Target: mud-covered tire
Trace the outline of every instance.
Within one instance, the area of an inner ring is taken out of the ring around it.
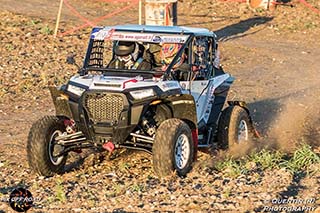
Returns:
[[[185,176],[192,168],[193,161],[194,157],[194,143],[193,143],[191,130],[187,124],[181,120],[172,118],[174,119],[169,119],[162,122],[158,129],[156,133],[155,139],[152,150],[153,154],[153,165],[155,173],[160,177],[168,176],[175,170],[179,176]]]
[[[230,148],[235,145],[242,143],[247,143],[251,141],[252,137],[252,127],[249,116],[246,110],[240,106],[234,105],[236,106],[229,106],[223,111],[219,120],[218,129],[218,137],[217,135],[218,140],[219,148],[225,149]],[[243,136],[239,136],[240,132],[243,132]]]
[[[59,134],[65,132],[65,127],[62,120],[55,116],[45,116],[34,123],[31,128],[28,136],[27,147],[27,155],[29,166],[35,171],[39,174],[43,176],[52,176],[56,173],[61,173],[63,170],[67,159],[66,155],[56,158],[53,155],[50,151],[56,148],[52,143],[54,138]]]

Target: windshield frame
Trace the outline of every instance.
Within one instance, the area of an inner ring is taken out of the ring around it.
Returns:
[[[100,72],[104,74],[106,74],[106,72],[113,72],[111,73],[120,72],[125,72],[130,74],[128,75],[137,74],[137,75],[142,74],[163,75],[165,79],[166,78],[170,75],[172,68],[182,54],[186,47],[187,47],[194,37],[194,35],[192,34],[181,34],[166,32],[168,33],[156,32],[145,32],[148,34],[152,34],[152,33],[156,36],[178,36],[176,37],[182,36],[187,39],[182,43],[180,41],[180,44],[182,44],[182,46],[179,50],[170,64],[165,71],[149,70],[124,69],[116,69],[104,67],[91,67],[89,66],[91,51],[92,53],[93,46],[95,41],[99,41],[104,42],[107,40],[118,41],[122,41],[121,39],[115,40],[108,38],[110,39],[105,39],[103,40],[99,39],[95,39],[91,34],[84,61],[83,60],[83,65],[79,72],[80,75],[84,75],[88,74],[89,71],[95,71]],[[135,34],[140,34],[137,32],[125,31],[125,33],[130,34],[130,33]],[[161,44],[166,43],[170,43],[168,42],[144,42],[147,43],[157,43]],[[114,54],[113,49],[114,43],[113,41],[112,50],[112,58],[110,61],[114,58]],[[122,31],[114,31],[116,32],[123,33]],[[143,35],[144,32],[139,33]],[[179,43],[179,42],[171,42],[174,43]],[[138,41],[133,40],[133,41],[137,42]],[[128,39],[125,40],[128,41]]]

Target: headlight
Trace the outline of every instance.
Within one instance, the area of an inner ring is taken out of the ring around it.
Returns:
[[[150,97],[155,96],[155,93],[153,89],[146,89],[142,90],[139,90],[130,92],[131,96],[135,99],[139,100]]]
[[[82,94],[85,90],[85,89],[78,87],[70,84],[69,83],[68,88],[67,90],[72,93],[76,95],[81,96]]]

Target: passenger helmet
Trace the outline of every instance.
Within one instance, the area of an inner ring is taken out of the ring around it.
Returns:
[[[181,44],[171,43],[166,43],[162,45],[161,50],[161,60],[162,64],[167,66],[168,65],[172,62],[174,58],[182,46]],[[172,68],[175,68],[179,66],[183,63],[184,59],[184,53],[178,60]]]

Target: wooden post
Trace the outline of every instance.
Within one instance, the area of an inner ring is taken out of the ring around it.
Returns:
[[[139,0],[139,25],[143,24],[142,23],[142,0]]]
[[[54,34],[54,38],[56,38],[58,30],[60,20],[61,16],[62,8],[64,0],[60,0],[59,10],[57,16],[56,24]]]

